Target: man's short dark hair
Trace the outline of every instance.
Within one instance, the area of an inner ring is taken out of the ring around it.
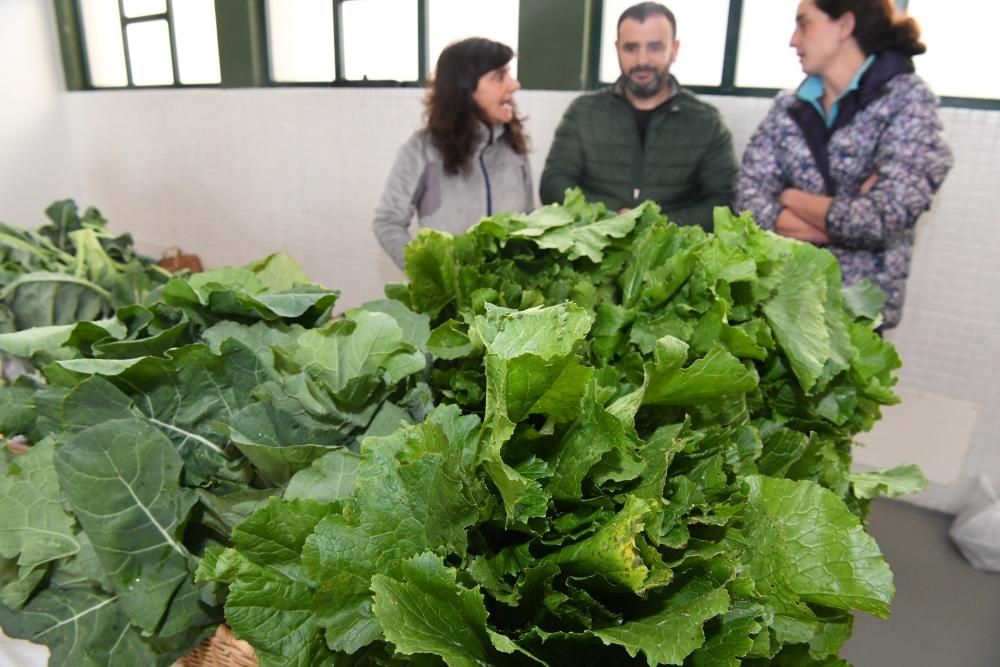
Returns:
[[[627,19],[633,19],[641,23],[651,16],[659,14],[665,17],[671,24],[674,36],[676,38],[677,29],[675,16],[672,11],[662,4],[657,2],[641,2],[626,9],[619,18],[617,26],[619,29],[623,21]]]

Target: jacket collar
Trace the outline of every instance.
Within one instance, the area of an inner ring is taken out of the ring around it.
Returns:
[[[907,55],[894,51],[886,51],[877,55],[875,60],[861,76],[857,88],[842,96],[839,102],[839,110],[831,126],[827,126],[825,118],[808,102],[798,98],[789,108],[788,113],[800,128],[823,178],[827,194],[833,196],[836,192],[836,186],[830,171],[827,143],[835,131],[850,124],[856,115],[887,92],[886,84],[897,76],[914,72],[913,62]]]
[[[505,134],[507,130],[506,124],[501,124],[487,125],[486,123],[480,122],[477,126],[477,149],[480,150],[499,141]]]

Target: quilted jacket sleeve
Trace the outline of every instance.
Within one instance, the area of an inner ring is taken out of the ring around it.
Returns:
[[[827,232],[831,242],[844,248],[877,251],[885,249],[888,243],[902,231],[914,225],[920,214],[928,208],[934,195],[940,187],[953,163],[952,153],[943,136],[935,97],[921,81],[915,79],[915,84],[901,96],[898,113],[894,113],[879,139],[874,159],[874,172],[877,176],[876,185],[865,195],[838,194],[834,197],[827,216]]]
[[[742,165],[737,178],[734,195],[733,208],[737,213],[746,210],[751,212],[755,220],[762,228],[773,230],[782,207],[777,199],[785,188],[787,180],[780,165],[778,157],[780,148],[778,115],[786,112],[777,101],[752,136],[743,156]]]

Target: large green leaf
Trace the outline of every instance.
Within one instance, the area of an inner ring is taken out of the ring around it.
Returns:
[[[687,656],[705,643],[705,636],[703,627],[706,621],[727,611],[731,602],[725,587],[719,587],[712,579],[696,578],[689,581],[667,598],[651,613],[626,622],[619,627],[595,630],[594,634],[606,643],[622,645],[631,657],[643,652],[649,664],[658,665],[682,665]]]
[[[411,281],[410,298],[415,311],[435,316],[456,299],[458,290],[457,271],[455,263],[453,237],[448,233],[434,230],[424,229],[404,248],[404,263],[407,274]]]
[[[310,394],[301,396],[305,405],[319,403],[316,409],[321,410],[324,402],[329,402],[332,410],[368,415],[358,423],[364,425],[378,407],[374,398],[378,391],[422,370],[426,364],[424,355],[404,341],[404,333],[394,318],[384,313],[358,310],[350,318],[319,329],[309,330],[299,337],[294,347],[277,351],[279,369],[289,375],[297,375],[302,379],[289,384],[288,388],[297,388],[296,395]]]
[[[74,534],[74,518],[62,507],[62,494],[53,461],[55,446],[53,439],[46,439],[32,447],[28,452],[15,458],[4,470],[0,470],[0,558],[17,559],[18,567],[27,572],[48,562],[72,556],[80,550],[80,545]]]
[[[333,448],[346,444],[347,439],[335,430],[312,423],[306,417],[296,417],[269,403],[252,403],[232,416],[229,424],[219,424],[218,428],[227,434],[233,443],[255,467],[257,473],[272,485],[284,487],[295,473],[308,467],[312,462],[326,454]]]
[[[302,558],[310,577],[320,583],[320,592],[326,602],[319,621],[327,628],[329,644],[335,649],[352,652],[376,639],[382,631],[371,615],[371,579],[376,573],[395,575],[402,560],[427,550],[443,555],[464,553],[467,545],[466,528],[475,521],[477,510],[465,494],[459,471],[461,453],[453,450],[441,425],[427,422],[422,425],[404,428],[392,436],[367,439],[362,445],[363,458],[356,471],[355,490],[350,511],[324,519],[306,542]]]
[[[146,636],[137,628],[130,625],[119,599],[86,587],[76,587],[58,591],[43,591],[23,609],[14,614],[0,605],[0,623],[7,635],[50,646],[51,654],[48,664],[52,667],[134,667],[138,665],[167,666],[190,651],[212,628],[189,628],[175,636],[163,638]]]
[[[112,307],[112,295],[101,286],[85,279],[61,273],[36,272],[24,275],[5,285],[0,292],[0,301],[14,313],[16,329],[20,330],[41,326],[70,324],[85,320],[97,320],[110,314]]]
[[[314,501],[279,502],[275,497],[233,532],[234,549],[209,551],[198,567],[198,580],[218,580],[229,584],[230,591],[226,601],[226,618],[237,637],[249,641],[254,647],[263,666],[286,667],[324,664],[330,656],[320,627],[314,585],[306,575],[300,561],[303,546],[319,522],[334,510],[331,505]]]
[[[384,630],[386,639],[392,643],[398,652],[407,655],[426,653],[440,656],[449,667],[486,667],[497,663],[492,658],[494,651],[487,632],[487,613],[482,594],[459,584],[456,579],[456,571],[446,567],[439,557],[431,553],[423,553],[403,562],[398,577],[377,574],[371,582],[374,595],[373,612]]]
[[[623,214],[610,218],[587,223],[568,226],[557,226],[545,231],[542,235],[531,238],[541,248],[555,250],[566,255],[568,260],[575,260],[581,257],[587,257],[591,262],[600,263],[604,257],[604,249],[611,244],[613,239],[619,239],[628,235],[635,226],[638,218],[642,215],[646,205],[644,204]],[[523,232],[513,232],[513,236],[525,233]]]
[[[170,438],[184,460],[186,472],[197,480],[216,476],[227,465],[226,442],[218,433],[217,423],[228,423],[245,406],[254,401],[253,391],[267,378],[265,369],[253,353],[237,341],[230,339],[222,343],[220,355],[213,354],[205,345],[191,345],[171,351],[167,358],[144,357],[131,360],[108,360],[84,359],[62,362],[60,366],[78,375],[93,374],[105,377],[117,385],[130,404],[127,409],[140,415]],[[74,392],[73,401],[89,406],[98,406],[108,400],[99,387],[82,383]],[[77,424],[100,423],[95,417],[108,411],[89,412],[85,409],[75,411]]]
[[[284,494],[285,499],[310,499],[326,502],[333,502],[345,499],[351,496],[355,490],[357,470],[360,463],[360,457],[356,454],[344,449],[332,451],[313,461],[310,467],[299,471],[290,480]]]
[[[758,380],[756,373],[720,346],[716,345],[704,356],[685,368],[680,367],[687,355],[687,345],[673,337],[667,337],[657,342],[655,362],[645,366],[646,378],[643,399],[643,404],[662,405],[689,405],[728,395],[748,393],[756,388]]]
[[[486,348],[487,398],[478,461],[482,463],[499,489],[504,500],[508,521],[514,522],[544,515],[549,498],[536,481],[526,478],[502,459],[502,449],[513,433],[515,422],[533,413],[542,413],[557,419],[572,418],[576,413],[592,371],[580,365],[575,352],[592,322],[582,309],[572,304],[561,306],[517,312],[489,306],[486,315],[476,318],[476,329]]]
[[[183,489],[179,485],[182,462],[170,441],[158,430],[144,422],[135,419],[110,421],[80,432],[58,450],[55,460],[60,482],[67,499],[88,535],[123,604],[129,619],[145,631],[155,631],[180,584],[190,576],[191,554],[182,542],[183,527],[197,498],[192,491]]]
[[[828,363],[836,363],[843,369],[845,350],[840,347],[845,343],[839,340],[831,326],[829,310],[834,298],[830,290],[830,281],[839,279],[839,271],[835,258],[828,253],[807,244],[797,244],[787,261],[781,265],[773,279],[777,287],[774,297],[764,305],[763,310],[778,342],[787,354],[793,370],[802,388],[808,392],[814,387],[823,375]]]
[[[875,541],[864,529],[859,520],[834,493],[811,482],[750,476],[745,482],[749,498],[742,516],[747,546],[744,558],[760,588],[786,604],[793,605],[800,600],[837,609],[864,611],[880,617],[887,617],[894,590],[891,572]]]

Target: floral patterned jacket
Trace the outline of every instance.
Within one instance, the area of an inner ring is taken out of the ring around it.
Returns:
[[[827,220],[828,247],[840,263],[845,286],[868,278],[885,292],[884,326],[895,327],[901,316],[917,218],[927,209],[953,163],[952,153],[943,136],[935,96],[913,71],[912,61],[898,53],[887,52],[879,55],[861,80],[858,88],[841,100],[839,112],[831,128],[816,110],[792,92],[779,93],[767,117],[755,132],[745,152],[734,195],[734,210],[750,210],[761,227],[773,230],[781,207],[777,198],[786,187],[833,197]],[[875,186],[863,196],[859,188],[872,173],[878,176]]]

